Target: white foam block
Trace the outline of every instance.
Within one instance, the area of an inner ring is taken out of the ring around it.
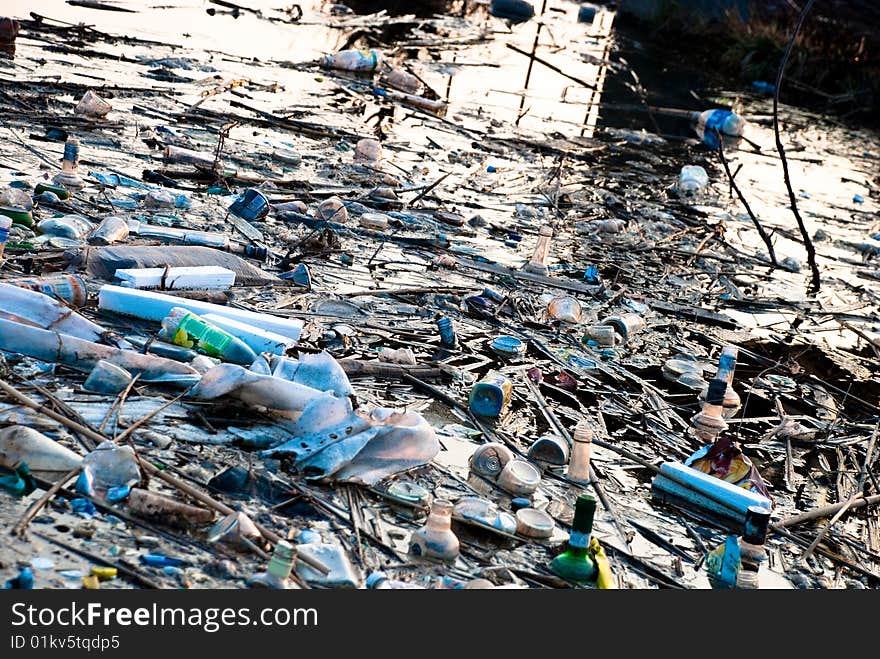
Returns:
[[[274,332],[263,330],[241,322],[212,313],[202,315],[201,318],[240,339],[258,354],[266,352],[278,355],[285,355],[296,346],[296,341]]]
[[[276,333],[297,342],[302,332],[303,322],[297,319],[275,317],[267,314],[168,295],[161,293],[106,284],[99,291],[99,309],[147,320],[159,322],[168,315],[173,307],[182,307],[198,315],[213,314],[240,322],[252,327]]]
[[[168,289],[185,290],[203,289],[220,290],[228,290],[235,282],[235,273],[228,269],[217,266],[196,266],[192,267],[173,267],[168,269],[156,268],[118,269],[114,276],[121,281],[123,286],[140,289],[149,289],[163,286]]]

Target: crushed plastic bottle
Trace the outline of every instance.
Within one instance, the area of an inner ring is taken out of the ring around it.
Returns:
[[[83,470],[76,483],[76,490],[83,494],[105,498],[116,488],[129,488],[140,481],[141,476],[134,450],[129,446],[117,446],[109,440],[102,443],[82,459]]]

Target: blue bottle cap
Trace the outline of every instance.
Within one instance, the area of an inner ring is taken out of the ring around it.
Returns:
[[[372,588],[380,581],[387,578],[387,574],[381,571],[377,571],[370,574],[366,579],[365,584],[367,588]]]
[[[511,506],[513,511],[515,512],[521,509],[531,507],[531,502],[528,498],[522,497],[516,497],[511,500]]]

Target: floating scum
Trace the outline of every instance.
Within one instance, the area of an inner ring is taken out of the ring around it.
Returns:
[[[726,197],[715,147],[634,130],[597,128],[603,80],[619,71],[610,42],[614,13],[601,8],[586,25],[573,7],[545,14],[529,3],[493,3],[458,16],[334,15],[304,2],[302,21],[267,6],[234,19],[220,12],[197,19],[272,43],[294,39],[289,52],[216,54],[195,39],[176,46],[161,28],[149,39],[129,21],[173,23],[174,14],[146,7],[102,21],[99,11],[67,6],[64,14],[18,19],[13,56],[0,79],[0,236],[4,238],[0,282],[0,523],[15,533],[0,545],[3,581],[11,587],[540,588],[876,587],[878,583],[877,457],[876,274],[871,228],[876,183],[848,172],[863,201],[817,243],[825,297],[803,297],[803,275],[767,260],[765,236],[787,257],[793,236],[770,189],[752,199],[750,174],[771,164],[724,138],[724,167],[743,164],[737,199]],[[754,99],[735,115],[719,110],[680,111],[700,130],[724,117],[729,130],[769,145],[758,118],[768,108]],[[800,204],[810,222],[843,201],[814,193]],[[847,156],[866,171],[877,136]],[[794,177],[821,175],[790,154]],[[744,195],[753,203],[755,222],[737,207]]]

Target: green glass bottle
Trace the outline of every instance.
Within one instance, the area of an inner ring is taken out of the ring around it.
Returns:
[[[596,582],[597,574],[597,567],[588,554],[593,522],[596,506],[596,499],[590,495],[581,495],[577,499],[571,533],[567,545],[566,551],[553,559],[550,566],[551,571],[558,576],[568,581],[578,584],[590,584]]]

